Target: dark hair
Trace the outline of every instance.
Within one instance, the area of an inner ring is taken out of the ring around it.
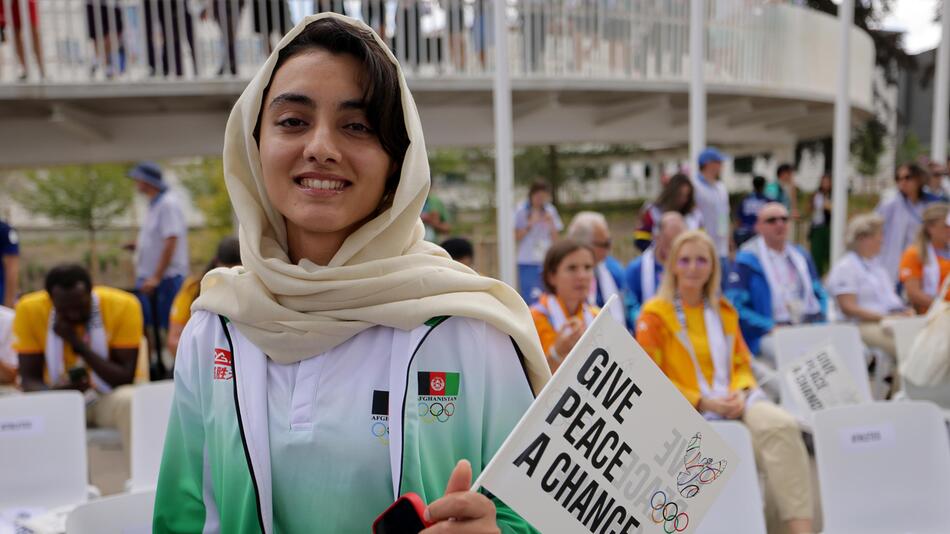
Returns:
[[[45,289],[48,293],[52,293],[53,288],[58,287],[64,289],[72,289],[79,283],[83,283],[88,290],[92,290],[92,282],[89,272],[79,264],[69,263],[67,264],[60,264],[55,266],[49,270],[45,278]]]
[[[753,189],[757,192],[761,192],[765,188],[766,184],[766,180],[763,176],[757,175],[754,176],[752,181]]]
[[[542,279],[544,287],[549,293],[554,294],[555,290],[548,281],[548,276],[553,275],[566,257],[576,251],[581,249],[589,251],[592,256],[595,256],[593,248],[587,244],[571,238],[565,238],[555,242],[548,250],[543,261]]]
[[[776,176],[780,176],[785,173],[788,172],[793,171],[794,169],[792,165],[788,163],[783,163],[778,166],[776,173]]]
[[[289,59],[316,49],[322,49],[334,54],[348,54],[361,62],[364,70],[365,91],[363,97],[366,117],[377,136],[382,147],[395,163],[396,170],[387,180],[382,206],[389,204],[398,184],[403,161],[410,142],[406,128],[398,70],[385,51],[379,44],[371,31],[333,18],[326,18],[312,22],[280,51],[269,81],[263,92],[262,99],[268,94],[274,76]],[[254,133],[255,139],[259,142],[259,134],[264,105],[263,100]]]
[[[685,216],[694,210],[695,204],[693,184],[685,174],[677,173],[670,180],[658,196],[654,203],[662,212],[671,211],[676,211]],[[686,204],[683,206],[678,206],[679,198],[679,190],[685,185],[690,188],[690,194]]]
[[[448,252],[452,259],[457,260],[467,257],[473,257],[474,255],[473,247],[470,241],[464,238],[458,237],[454,237],[446,240],[441,243],[441,247]]]
[[[541,180],[535,180],[531,185],[528,192],[528,197],[529,203],[534,194],[540,191],[542,191],[550,193],[550,186],[545,182]]]
[[[231,236],[226,236],[219,242],[215,256],[214,262],[221,266],[232,266],[241,264],[239,241],[237,237]]]

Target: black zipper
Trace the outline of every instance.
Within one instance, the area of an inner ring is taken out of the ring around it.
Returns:
[[[234,402],[239,430],[240,435],[249,473],[251,478],[254,490],[257,516],[262,534],[266,531],[263,518],[261,505],[260,492],[252,463],[242,419],[238,393],[236,368],[234,363],[235,357],[234,346],[227,325],[227,319],[219,314],[219,318],[231,352],[231,366],[234,398]]]

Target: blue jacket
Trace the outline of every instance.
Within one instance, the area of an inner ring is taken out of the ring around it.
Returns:
[[[624,283],[624,272],[622,264],[618,260],[611,256],[606,256],[604,262],[614,281],[620,296],[624,297],[626,308],[626,286]],[[602,309],[605,304],[605,299],[599,283],[598,282],[597,287],[596,305]],[[630,322],[629,313],[626,313],[627,325],[628,329],[632,328],[632,323]]]
[[[736,256],[733,271],[725,276],[728,280],[726,295],[739,312],[741,330],[744,338],[753,354],[759,354],[760,339],[775,327],[772,311],[771,292],[763,269],[756,255],[748,251],[739,251]],[[815,264],[810,254],[799,246],[794,247],[805,257],[813,284],[813,290],[821,308],[820,317],[812,317],[806,322],[822,322],[826,320],[827,306],[827,294],[821,285]]]
[[[626,286],[625,301],[628,321],[632,324],[636,324],[640,310],[646,299],[643,298],[643,291],[641,283],[641,272],[643,261],[643,254],[630,262],[627,267],[625,273]],[[660,281],[662,277],[663,269],[663,264],[656,264],[654,272],[655,278],[655,288],[659,289]]]

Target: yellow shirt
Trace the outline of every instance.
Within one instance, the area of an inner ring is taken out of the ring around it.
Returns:
[[[715,370],[707,337],[703,305],[695,306],[688,306],[684,304],[683,309],[686,321],[687,329],[687,333],[694,350],[703,375],[708,383],[712,385]]]
[[[171,307],[170,318],[170,323],[183,326],[190,320],[191,313],[190,307],[196,299],[199,293],[201,278],[195,277],[188,277],[184,282],[180,290],[174,299]]]
[[[92,291],[98,296],[103,323],[109,349],[137,349],[143,336],[143,317],[138,299],[130,293],[110,287],[96,286]],[[53,307],[51,298],[46,291],[38,291],[23,296],[16,305],[13,326],[14,350],[20,354],[44,354],[50,316]],[[64,344],[64,369],[68,370],[78,364],[78,358],[68,344]],[[85,326],[78,326],[76,332],[81,336],[85,335]],[[43,376],[48,381],[50,377]]]

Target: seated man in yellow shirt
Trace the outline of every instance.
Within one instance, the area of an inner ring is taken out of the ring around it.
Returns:
[[[98,426],[117,428],[120,432],[124,449],[128,455],[130,431],[131,384],[135,376],[138,348],[143,335],[143,318],[139,302],[134,295],[117,289],[100,286],[93,287],[89,273],[79,265],[65,264],[51,268],[46,277],[45,290],[24,295],[16,305],[13,325],[14,347],[19,357],[19,373],[23,390],[72,389],[87,393],[87,420]]]

